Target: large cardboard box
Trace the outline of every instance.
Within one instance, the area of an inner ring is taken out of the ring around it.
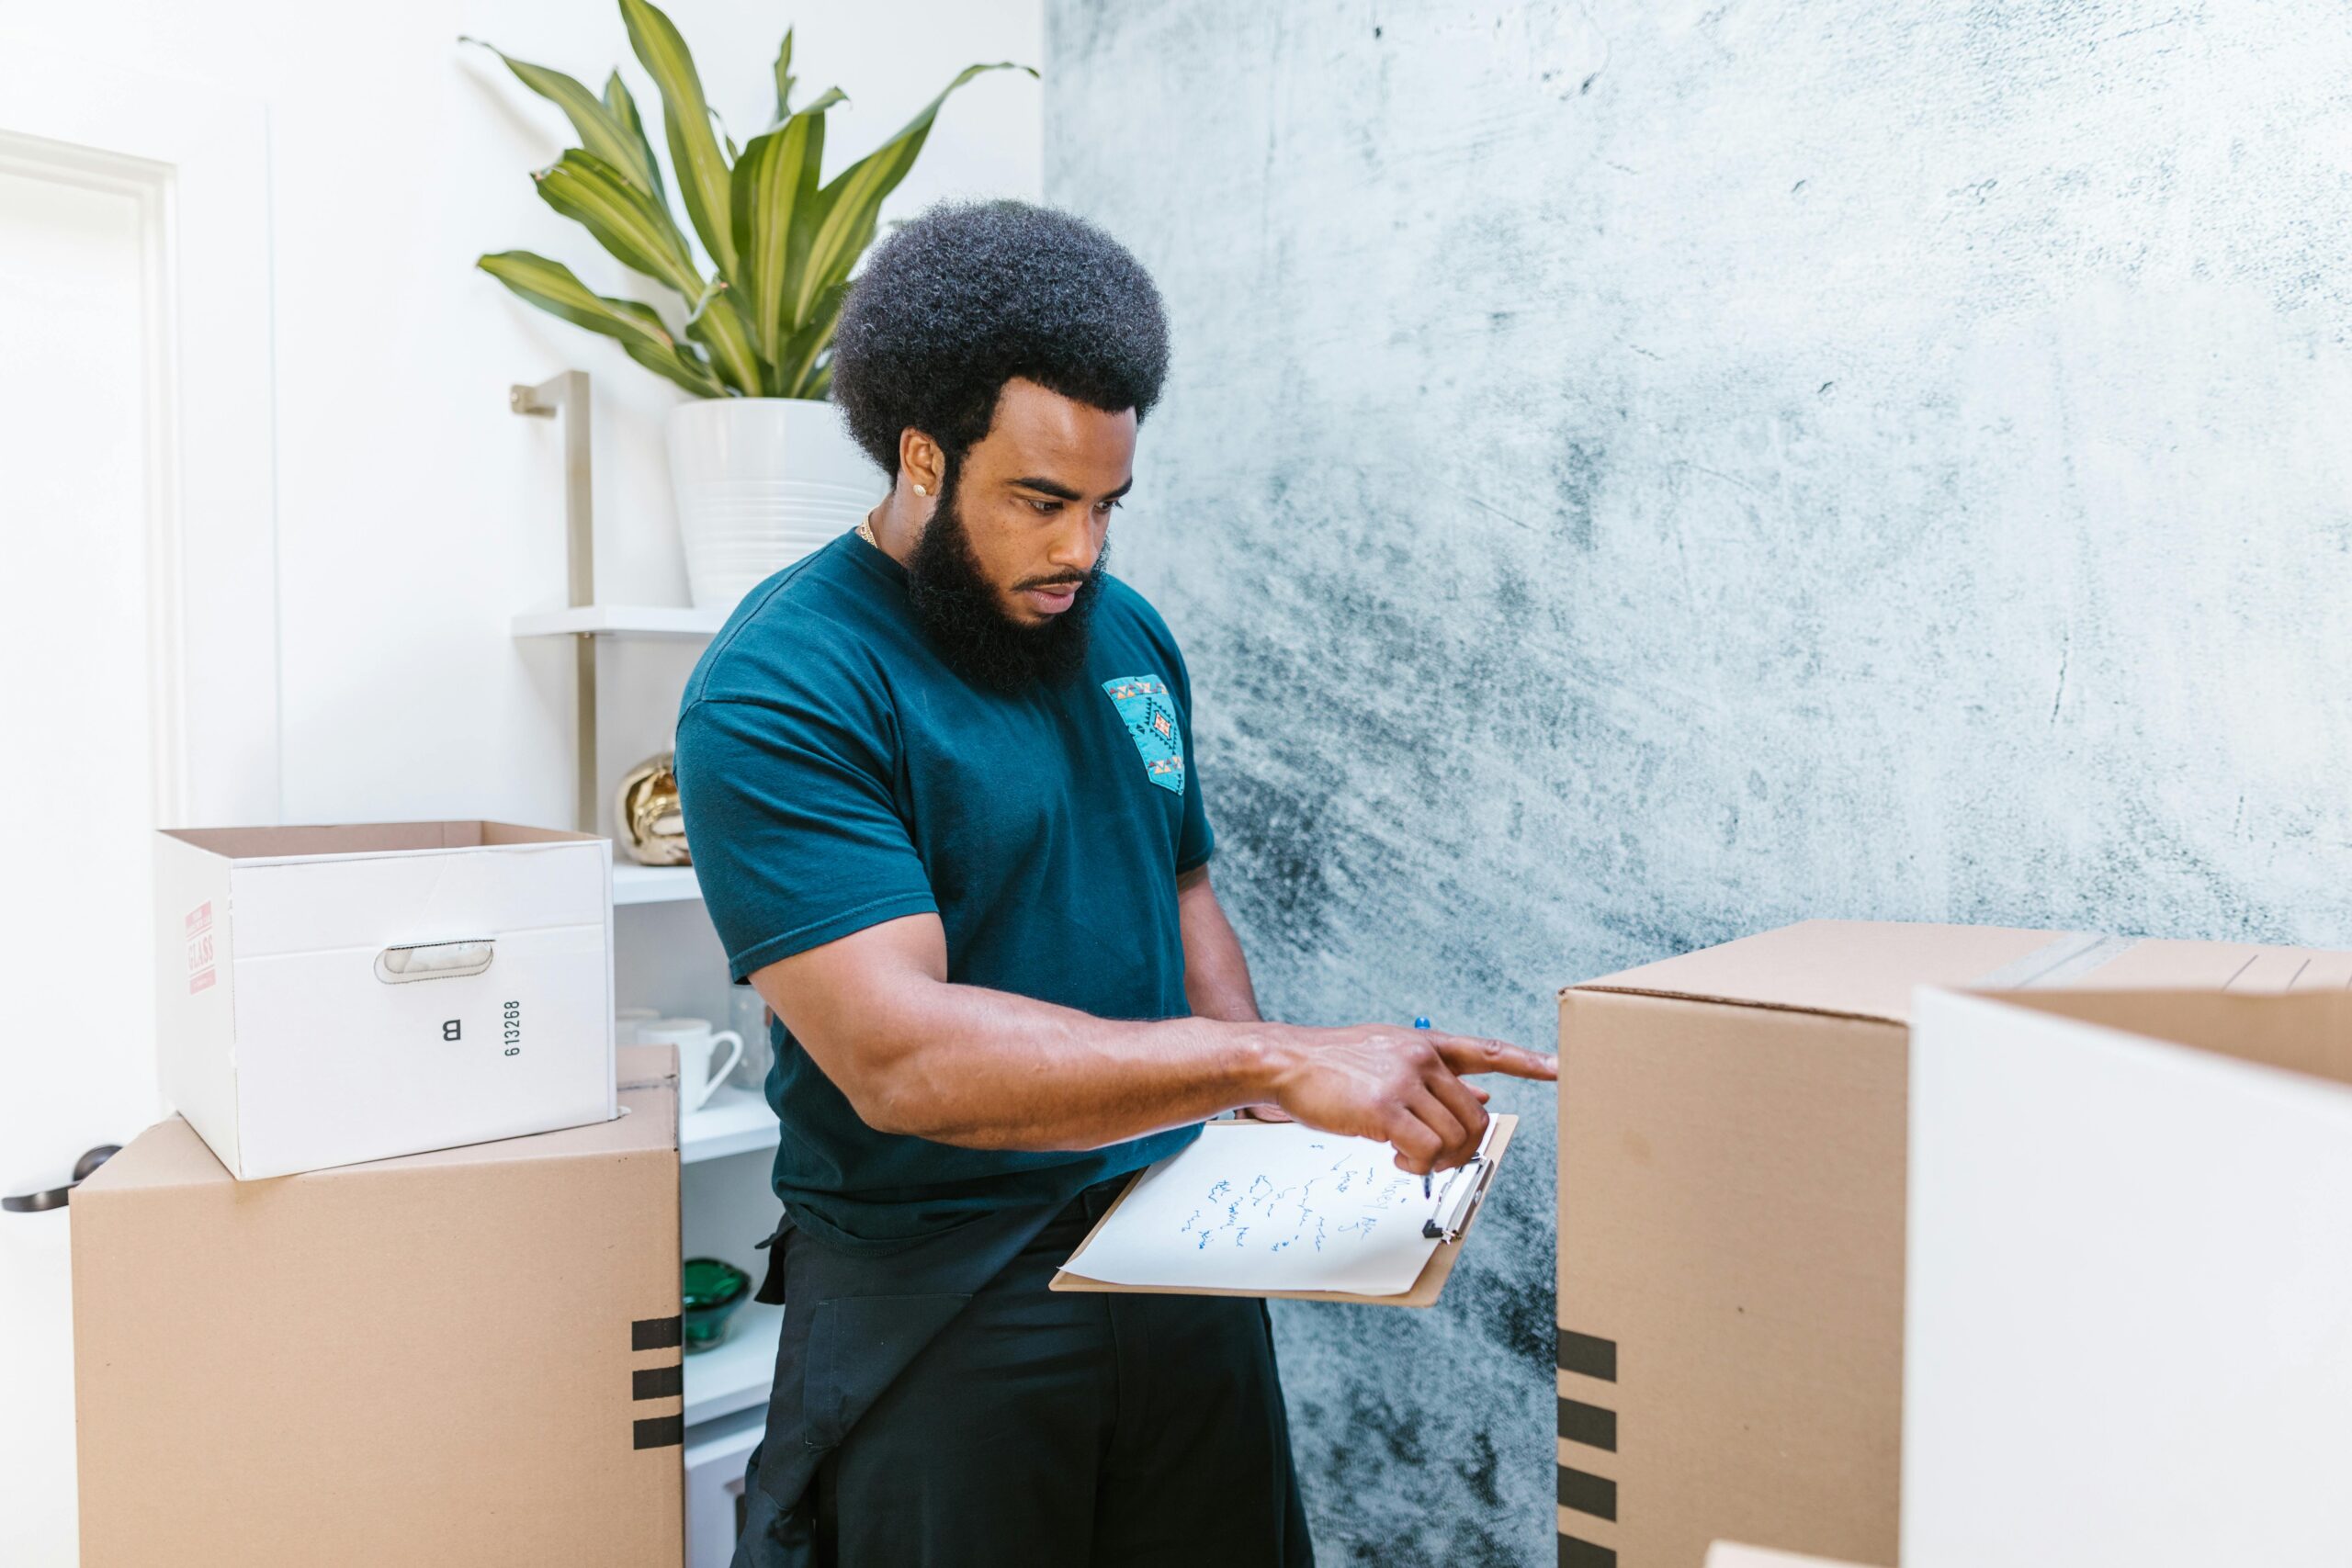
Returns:
[[[1826,1559],[1754,1547],[1725,1541],[1717,1541],[1712,1546],[1704,1568],[1860,1568],[1860,1565],[1834,1562]]]
[[[2352,1557],[2352,996],[2334,965],[2332,986],[2286,995],[2032,993],[2004,999],[1930,991],[1918,999],[1914,1024],[1903,1561],[1906,1568],[2203,1568],[2217,1563],[2338,1568]]]
[[[595,836],[481,820],[347,826],[171,830],[155,835],[158,1066],[164,1094],[233,1174],[249,1179],[606,1121],[614,1114],[610,842]]]
[[[1863,1562],[1893,1562],[1899,1546],[1908,1013],[1915,987],[2227,987],[2241,992],[2340,987],[2352,976],[2352,954],[1992,928],[1815,920],[1613,975],[1562,993],[1558,1306],[1559,1523],[1563,1568],[1698,1568],[1716,1538]]]
[[[619,1119],[544,1134],[261,1181],[237,1181],[178,1117],[149,1129],[74,1192],[72,1244],[80,1530],[85,1568],[173,1563],[186,1568],[348,1565],[675,1565],[681,1559],[682,1374],[674,1055],[665,1048],[625,1049]]]

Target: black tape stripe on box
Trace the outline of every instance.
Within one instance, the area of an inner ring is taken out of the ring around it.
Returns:
[[[683,1364],[673,1364],[667,1366],[633,1370],[632,1374],[632,1400],[639,1401],[681,1396],[683,1393]]]
[[[1576,1538],[1559,1534],[1558,1568],[1616,1568],[1617,1555],[1614,1551]]]
[[[1614,1481],[1563,1466],[1558,1466],[1557,1502],[1560,1506],[1611,1521],[1617,1518],[1617,1485]]]
[[[1617,1449],[1617,1416],[1614,1411],[1566,1398],[1558,1398],[1558,1437],[1565,1440],[1612,1452]]]
[[[633,1424],[634,1433],[633,1447],[636,1450],[683,1445],[684,1421],[683,1413],[664,1416],[637,1419]]]
[[[631,1326],[631,1348],[633,1351],[677,1348],[682,1345],[682,1316],[673,1316],[633,1321]]]
[[[1616,1381],[1617,1347],[1614,1342],[1560,1327],[1557,1331],[1557,1365],[1560,1370],[1611,1382]]]

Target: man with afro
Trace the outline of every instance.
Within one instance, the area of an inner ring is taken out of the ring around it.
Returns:
[[[739,1564],[1225,1564],[1286,1568],[1311,1562],[1264,1304],[1252,1299],[1048,1292],[1047,1282],[1134,1171],[1186,1145],[1205,1119],[1234,1110],[1392,1142],[1401,1168],[1419,1174],[1465,1162],[1487,1122],[1478,1071],[1550,1078],[1551,1060],[1489,1041],[1376,1025],[1314,1029],[1261,1021],[1243,953],[1210,885],[1213,839],[1193,744],[1193,693],[1178,643],[1148,602],[1103,569],[1112,513],[1131,488],[1138,425],[1158,400],[1170,354],[1159,295],[1140,264],[1103,232],[1065,213],[1008,202],[933,209],[878,246],[844,304],[832,358],[832,398],[890,486],[863,525],[755,588],[716,637],[685,688],[675,749],[688,838],[732,972],[755,985],[776,1018],[768,1095],[783,1123],[773,1181],[785,1207],[761,1296],[786,1306],[765,1437],[752,1461]]]

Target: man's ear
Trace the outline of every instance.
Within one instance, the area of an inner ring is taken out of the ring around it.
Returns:
[[[919,430],[910,427],[902,431],[899,445],[899,468],[903,479],[917,489],[920,493],[934,499],[940,494],[946,465],[944,450],[933,439]]]

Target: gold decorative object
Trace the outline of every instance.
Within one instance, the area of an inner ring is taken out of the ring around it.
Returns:
[[[684,832],[673,751],[665,751],[639,763],[623,780],[616,798],[616,816],[623,843],[631,858],[641,864],[659,866],[691,864],[691,858]]]

